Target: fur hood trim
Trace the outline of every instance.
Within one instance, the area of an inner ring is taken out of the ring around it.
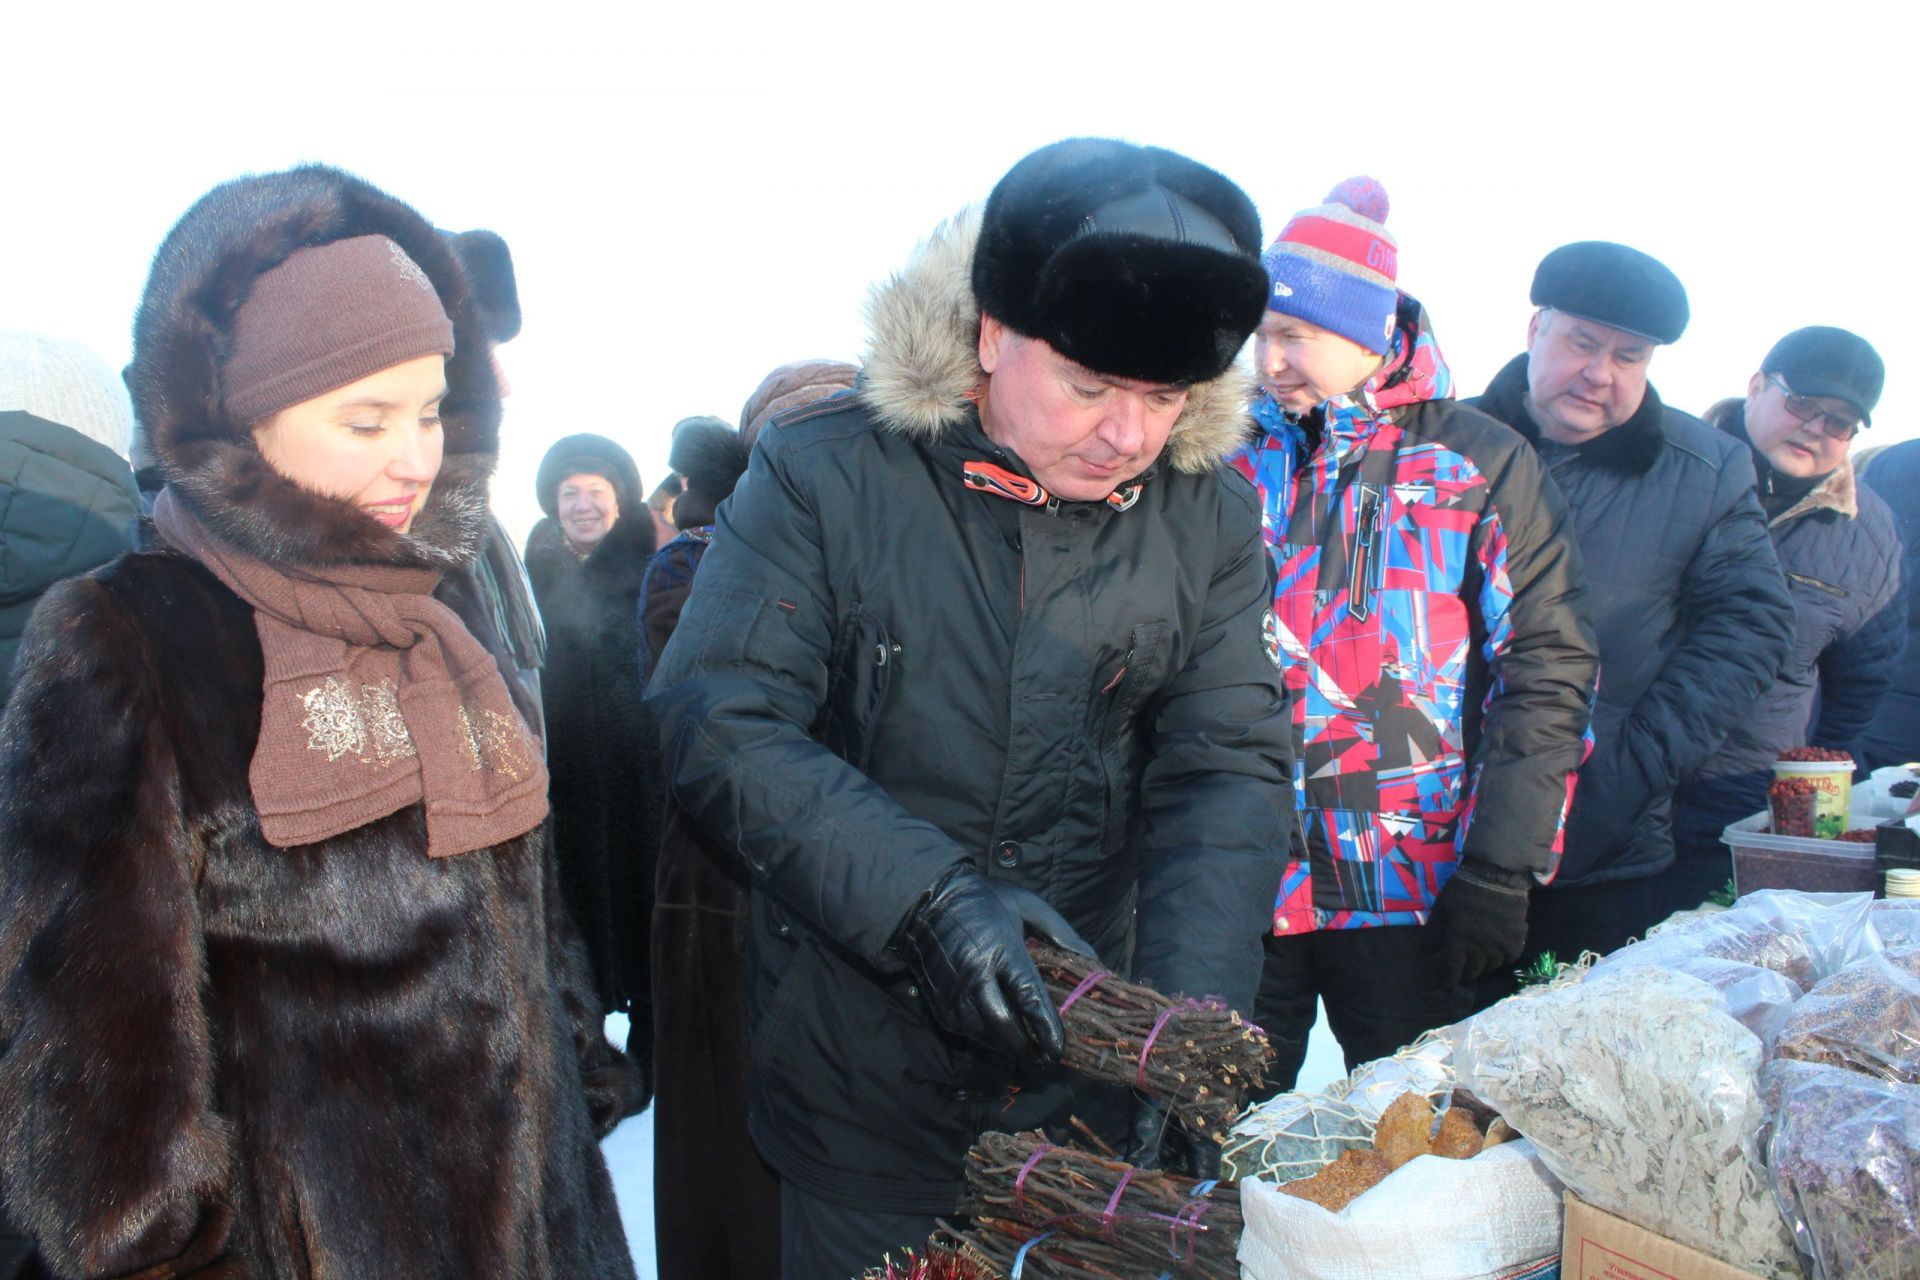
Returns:
[[[1796,503],[1768,522],[1770,526],[1778,526],[1804,515],[1823,510],[1830,510],[1847,519],[1857,518],[1859,509],[1855,472],[1851,460],[1843,460],[1839,466]]]
[[[930,440],[974,418],[974,395],[987,381],[978,359],[979,309],[971,283],[972,259],[981,224],[978,208],[968,208],[936,229],[898,273],[872,291],[867,308],[870,336],[858,393],[861,400],[889,429]],[[1175,470],[1198,474],[1213,470],[1246,438],[1251,428],[1246,409],[1254,389],[1252,375],[1237,362],[1219,378],[1190,385],[1186,407],[1170,433],[1165,459]]]
[[[128,379],[144,444],[179,498],[219,536],[245,551],[279,564],[387,564],[444,569],[472,560],[486,534],[486,482],[494,466],[501,406],[482,315],[449,244],[412,208],[348,173],[324,165],[231,180],[207,193],[176,224],[156,254],[135,324],[134,355]],[[446,366],[448,393],[441,410],[446,443],[441,470],[409,533],[395,532],[349,503],[303,490],[267,465],[245,424],[227,411],[220,370],[231,342],[233,317],[259,276],[302,248],[369,233],[392,238],[426,272],[454,326],[456,349]]]

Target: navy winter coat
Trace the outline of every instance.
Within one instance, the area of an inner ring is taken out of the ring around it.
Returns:
[[[1902,578],[1906,603],[1900,635],[1902,650],[1893,667],[1889,685],[1860,741],[1860,760],[1868,769],[1920,760],[1920,646],[1912,639],[1920,629],[1920,562],[1920,440],[1891,444],[1860,469],[1859,481],[1887,504],[1903,546]]]
[[[1776,677],[1792,636],[1793,609],[1757,498],[1747,449],[1694,417],[1663,405],[1651,384],[1635,416],[1584,445],[1568,447],[1547,444],[1525,408],[1527,355],[1508,363],[1473,405],[1514,427],[1536,445],[1573,514],[1577,540],[1589,577],[1587,603],[1599,643],[1600,679],[1593,723],[1594,751],[1581,772],[1567,828],[1565,858],[1554,889],[1658,874],[1675,857],[1672,794],[1718,747]]]
[[[1036,1074],[938,1027],[895,938],[932,886],[961,863],[1045,897],[1112,966],[1162,989],[1250,1007],[1293,820],[1291,729],[1270,625],[1271,573],[1253,488],[1220,464],[1245,427],[1233,379],[1195,385],[1159,466],[1123,499],[1028,505],[978,477],[1022,464],[983,435],[968,392],[978,386],[970,233],[938,234],[872,306],[878,327],[859,393],[813,405],[760,437],[747,474],[719,513],[714,540],[649,689],[675,799],[715,842],[739,851],[753,878],[749,931],[750,1119],[754,1140],[783,1179],[820,1198],[893,1213],[953,1213],[963,1193],[964,1152],[982,1130],[1033,1128],[1083,1097],[1056,1074]]]
[[[1852,465],[1846,463],[1768,523],[1795,608],[1794,641],[1778,678],[1733,729],[1723,745],[1676,796],[1675,833],[1682,850],[1721,854],[1720,834],[1728,824],[1764,809],[1774,760],[1782,749],[1809,744],[1853,751],[1891,678],[1905,635],[1899,568],[1900,547],[1890,511],[1872,492],[1856,488]],[[1709,416],[1733,440],[1746,447],[1740,401]]]
[[[14,657],[34,605],[54,583],[98,567],[135,548],[140,512],[131,466],[109,447],[67,426],[15,410],[0,412],[0,707],[5,704]]]

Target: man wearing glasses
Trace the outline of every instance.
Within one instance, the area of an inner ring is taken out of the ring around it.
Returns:
[[[1757,494],[1795,606],[1793,645],[1778,678],[1676,797],[1675,832],[1680,855],[1656,888],[1659,908],[1678,909],[1696,905],[1730,876],[1729,851],[1718,839],[1727,824],[1765,808],[1772,761],[1783,749],[1808,744],[1853,752],[1893,674],[1906,635],[1899,569],[1901,549],[1890,509],[1869,490],[1858,486],[1848,450],[1881,396],[1884,364],[1867,341],[1843,329],[1814,325],[1781,338],[1750,378],[1745,398],[1720,401],[1705,416],[1729,437],[1746,445],[1758,477]]]
[[[1670,270],[1652,257],[1623,245],[1592,241],[1565,245],[1546,256],[1534,277],[1527,351],[1508,364],[1473,405],[1515,428],[1535,446],[1570,509],[1589,581],[1587,596],[1601,659],[1591,755],[1580,771],[1557,879],[1531,894],[1525,964],[1547,951],[1568,962],[1587,949],[1605,953],[1659,920],[1655,881],[1674,862],[1673,793],[1716,752],[1775,679],[1793,631],[1793,609],[1756,495],[1754,470],[1741,443],[1662,403],[1647,375],[1656,348],[1679,339],[1690,315],[1684,288]],[[1512,991],[1515,982],[1509,971],[1482,980],[1483,1003]]]

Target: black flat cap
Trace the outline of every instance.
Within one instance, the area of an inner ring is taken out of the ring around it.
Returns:
[[[1792,332],[1775,344],[1761,365],[1762,372],[1779,375],[1796,394],[1813,397],[1829,397],[1843,400],[1858,410],[1864,423],[1871,425],[1870,415],[1882,393],[1885,373],[1883,361],[1869,342],[1846,330],[1829,326],[1809,326]]]
[[[1565,245],[1549,253],[1537,267],[1530,295],[1532,303],[1638,335],[1664,345],[1679,340],[1690,318],[1686,292],[1677,277],[1655,258],[1627,246],[1605,241],[1584,241]]]
[[[1259,259],[1260,221],[1248,196],[1226,177],[1175,152],[1105,139],[1079,138],[1052,144],[1023,157],[997,184],[987,204],[971,273],[980,308],[1017,332],[1046,342],[1062,354],[1097,372],[1160,383],[1200,382],[1222,375],[1262,317],[1269,285]]]

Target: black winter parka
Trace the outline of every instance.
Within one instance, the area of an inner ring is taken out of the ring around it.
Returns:
[[[674,795],[713,838],[740,850],[754,877],[750,931],[751,1111],[755,1139],[782,1177],[823,1198],[895,1213],[951,1213],[960,1197],[963,1152],[979,1132],[1061,1118],[1069,1087],[938,1030],[895,944],[902,923],[950,868],[963,863],[1041,894],[1115,967],[1162,989],[1250,1006],[1292,819],[1290,731],[1275,653],[1263,635],[1271,592],[1252,487],[1218,465],[1243,430],[1237,384],[1196,385],[1164,457],[1126,510],[1103,502],[1034,507],[966,485],[963,464],[1022,465],[983,435],[967,394],[984,379],[973,356],[978,314],[966,284],[973,225],[935,237],[875,305],[875,346],[858,393],[825,401],[763,434],[747,474],[724,508],[692,594],[650,689]]]
[[[1582,768],[1566,830],[1565,857],[1553,891],[1591,883],[1655,875],[1673,862],[1673,791],[1711,756],[1779,671],[1793,633],[1793,608],[1754,490],[1755,476],[1746,448],[1688,414],[1664,406],[1650,384],[1640,407],[1629,420],[1578,447],[1542,449],[1548,470],[1572,512],[1576,537],[1589,578],[1588,607],[1600,648],[1600,678],[1593,722],[1594,752]],[[1541,431],[1526,410],[1528,357],[1524,353],[1504,367],[1482,396],[1467,402],[1506,423],[1541,448]]]

